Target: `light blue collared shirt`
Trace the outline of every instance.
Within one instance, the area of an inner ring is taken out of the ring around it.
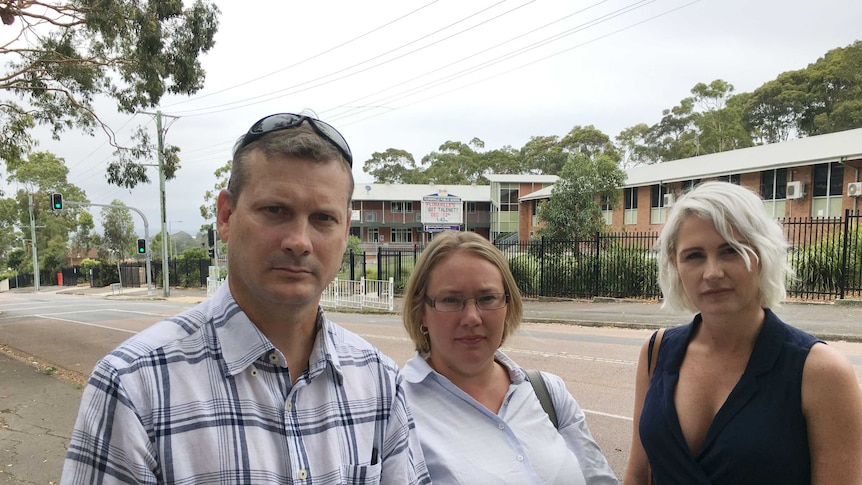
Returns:
[[[408,401],[415,420],[432,483],[473,485],[482,483],[511,484],[620,485],[587,426],[584,414],[559,377],[548,373],[542,373],[555,407],[559,422],[558,431],[549,420],[523,370],[500,350],[494,356],[508,371],[512,382],[497,415],[492,412],[430,367],[424,358],[418,355],[407,362],[403,370]]]

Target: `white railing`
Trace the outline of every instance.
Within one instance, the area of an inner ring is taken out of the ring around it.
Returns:
[[[324,290],[320,302],[322,307],[338,309],[340,308],[371,309],[394,311],[394,279],[390,277],[388,281],[367,279],[355,280],[341,280],[337,278]]]

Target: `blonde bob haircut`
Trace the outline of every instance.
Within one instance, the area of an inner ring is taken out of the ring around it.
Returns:
[[[674,204],[659,237],[659,282],[664,298],[663,306],[674,310],[695,312],[699,311],[685,293],[676,265],[676,257],[680,226],[685,220],[693,216],[712,222],[718,232],[728,244],[742,256],[749,271],[753,269],[754,264],[760,264],[760,277],[759,286],[761,307],[775,309],[786,296],[785,280],[793,273],[786,256],[789,246],[779,223],[768,215],[760,198],[750,190],[732,183],[712,181],[697,186],[680,197]]]
[[[455,253],[463,252],[480,257],[492,263],[500,272],[502,276],[504,291],[508,296],[508,301],[501,345],[519,326],[522,318],[523,306],[521,295],[505,256],[485,238],[472,232],[445,231],[437,235],[421,254],[407,284],[404,297],[402,318],[404,326],[419,353],[425,355],[431,352],[430,341],[422,332],[422,321],[426,311],[429,311],[425,300],[428,283],[432,272],[439,263]],[[455,279],[459,275],[450,275]]]

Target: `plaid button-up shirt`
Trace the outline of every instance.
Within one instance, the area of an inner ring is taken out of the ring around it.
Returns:
[[[260,332],[233,300],[227,284],[223,284],[215,295],[192,310],[160,322],[133,337],[97,363],[85,390],[66,458],[61,483],[211,483],[388,484],[397,485],[430,483],[396,364],[364,340],[327,320],[321,309],[318,315],[318,331],[307,370],[292,387],[284,355]]]

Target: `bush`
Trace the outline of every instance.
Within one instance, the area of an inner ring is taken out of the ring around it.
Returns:
[[[620,298],[633,297],[638,297],[648,294],[658,294],[657,274],[658,268],[656,259],[651,252],[640,249],[618,249],[603,252],[601,256],[598,293],[602,295]]]
[[[538,285],[539,281],[539,262],[537,258],[529,254],[523,254],[509,258],[509,267],[513,274],[516,283],[522,294],[537,294],[539,289]]]
[[[376,267],[367,267],[366,269],[366,273],[365,278],[367,279],[374,280],[378,279],[378,272]]]
[[[851,233],[845,262],[842,252],[845,246],[843,233],[826,235],[823,239],[809,246],[802,248],[796,248],[791,255],[791,260],[796,276],[789,282],[788,289],[792,292],[819,293],[837,293],[843,283],[852,286],[862,283],[862,230]]]

